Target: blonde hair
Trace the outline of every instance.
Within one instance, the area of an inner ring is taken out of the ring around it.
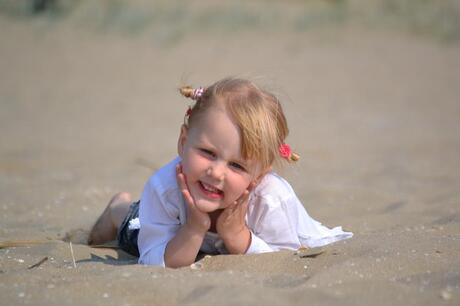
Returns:
[[[197,95],[197,90],[189,86],[185,86],[179,89],[183,96],[196,100],[196,102],[186,116],[186,125],[192,126],[207,109],[217,103],[222,103],[226,110],[235,121],[241,132],[241,154],[244,159],[253,159],[259,161],[265,170],[282,159],[280,153],[280,149],[289,133],[287,122],[280,103],[276,96],[260,88],[255,84],[248,80],[237,78],[225,78],[204,89]],[[297,161],[300,157],[295,153],[291,153],[286,159],[289,161]]]

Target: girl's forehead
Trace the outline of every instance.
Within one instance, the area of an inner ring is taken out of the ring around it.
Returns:
[[[216,107],[212,107],[200,116],[193,124],[190,128],[191,135],[205,141],[212,142],[212,144],[228,151],[240,153],[241,143],[241,134],[239,128],[228,115],[224,109]]]
[[[224,132],[233,132],[234,135],[240,137],[240,131],[238,125],[234,121],[234,120],[223,106],[219,105],[213,105],[200,115],[198,119],[192,124],[191,129],[196,128],[199,130],[206,132],[211,132],[220,133],[224,134]]]

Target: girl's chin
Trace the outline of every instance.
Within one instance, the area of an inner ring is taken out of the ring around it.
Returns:
[[[197,201],[195,204],[196,208],[202,212],[205,213],[209,213],[217,210],[221,208],[219,204],[217,203]]]

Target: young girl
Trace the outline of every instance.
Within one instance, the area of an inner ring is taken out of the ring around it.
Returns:
[[[132,204],[130,194],[121,193],[114,196],[90,233],[89,244],[99,244],[117,238],[121,248],[132,254],[140,256],[138,263],[171,267],[180,267],[192,264],[200,251],[207,254],[247,254],[277,251],[282,249],[295,250],[301,247],[316,247],[351,237],[352,233],[342,231],[341,227],[329,229],[310,217],[288,183],[272,170],[272,165],[283,160],[290,162],[299,159],[284,142],[288,134],[287,123],[279,101],[276,97],[247,80],[235,78],[225,78],[206,88],[193,89],[189,87],[180,88],[183,95],[197,102],[187,111],[178,140],[178,156],[151,176],[145,186],[140,201]]]

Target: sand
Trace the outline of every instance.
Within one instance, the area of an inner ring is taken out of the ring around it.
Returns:
[[[460,47],[458,43],[444,43],[432,38],[395,30],[370,29],[360,26],[339,26],[302,32],[254,30],[231,35],[191,33],[165,46],[151,36],[96,31],[73,25],[2,17],[0,22],[0,241],[35,240],[45,243],[0,249],[0,305],[377,305],[460,305]],[[91,248],[84,244],[85,236],[113,193],[126,190],[138,197],[147,178],[152,172],[175,156],[177,136],[187,105],[175,90],[181,84],[205,85],[227,75],[250,76],[281,95],[291,129],[289,143],[302,156],[299,162],[280,171],[291,183],[310,214],[329,227],[340,225],[356,234],[352,239],[315,250],[254,255],[206,257],[193,266],[176,270],[136,265],[136,259],[114,249]],[[73,241],[74,265],[69,243],[67,237]]]

